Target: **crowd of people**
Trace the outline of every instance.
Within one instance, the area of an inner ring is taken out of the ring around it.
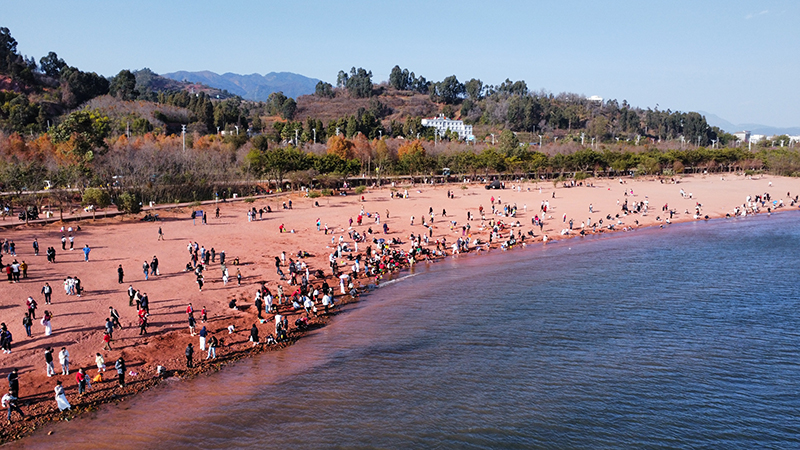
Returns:
[[[186,309],[186,321],[191,339],[184,351],[186,369],[192,370],[218,358],[218,349],[233,345],[235,333],[246,333],[249,347],[275,346],[291,340],[293,333],[305,331],[320,318],[330,314],[343,297],[357,297],[364,286],[377,285],[390,273],[441,257],[494,248],[507,249],[537,238],[547,243],[548,237],[544,233],[545,222],[562,220],[562,234],[573,230],[573,221],[580,221],[581,235],[604,225],[603,219],[591,219],[597,212],[591,203],[587,220],[560,215],[554,220],[551,213],[556,202],[555,195],[542,201],[538,212],[532,212],[529,229],[517,217],[528,209],[492,196],[475,202],[464,214],[447,215],[448,203],[457,196],[448,190],[445,198],[433,199],[425,209],[403,219],[413,231],[404,235],[389,229],[390,212],[379,213],[363,198],[345,223],[329,227],[334,221],[321,215],[308,225],[331,250],[315,256],[318,247],[307,249],[289,248],[269,256],[270,266],[274,257],[274,276],[269,276],[247,277],[240,271],[240,258],[190,240],[179,263],[186,262],[182,272],[165,271],[166,275],[184,277],[187,288],[195,284],[201,293],[208,277],[223,291],[234,285],[254,293],[251,308],[238,302],[234,291],[228,304],[231,314],[253,324],[249,329],[238,330],[219,314],[210,315],[205,305],[198,312],[190,302]],[[110,276],[116,271],[119,293],[128,295],[130,310],[118,309],[93,297],[94,309],[103,310],[106,320],[97,324],[97,333],[102,336],[93,355],[71,355],[69,345],[63,345],[57,353],[48,339],[38,352],[43,360],[45,376],[55,378],[54,405],[62,411],[72,409],[73,391],[80,397],[92,391],[92,383],[105,383],[106,359],[113,361],[117,386],[126,387],[126,363],[120,351],[125,347],[113,339],[130,322],[138,325],[138,336],[148,337],[152,303],[146,292],[134,287],[160,280],[162,271],[158,257],[154,255],[142,262],[142,275],[132,283],[125,283],[126,273],[122,264],[113,263]],[[66,325],[68,313],[53,314],[54,292],[47,280],[38,292],[46,309],[39,315],[39,303],[33,294],[27,297],[21,321],[28,339],[40,339],[33,326],[38,320],[46,337],[58,331],[58,326]],[[6,270],[11,283],[26,283],[29,268],[25,260],[17,262],[19,249],[12,240],[4,240],[0,249],[0,266]],[[9,391],[2,399],[10,424],[13,416],[25,417],[19,397],[20,371],[11,367],[8,373]],[[606,226],[619,222],[629,215],[647,214],[649,205],[646,199],[628,201],[627,188],[618,214],[606,215]],[[265,213],[281,211],[283,220],[290,221],[295,208],[291,200],[273,210],[269,205],[249,208],[234,220],[261,221]],[[90,263],[91,243],[81,241],[80,229],[61,228],[62,252],[73,249],[76,235],[83,251],[83,261]],[[63,276],[64,302],[83,296],[86,290],[79,276]],[[758,212],[758,208],[779,208],[784,201],[773,201],[768,193],[749,197],[741,209]],[[13,351],[13,337],[6,323],[0,323],[0,346],[6,355]],[[405,190],[401,193],[390,192],[390,202],[413,200],[415,193]],[[266,235],[280,234],[289,229],[282,222],[277,230],[269,225],[264,227]],[[47,263],[55,264],[56,249],[52,246],[47,248]],[[35,237],[30,245],[34,258],[39,252],[39,241]],[[157,241],[165,241],[164,231],[158,226]],[[206,353],[200,362],[195,357],[196,349]],[[328,267],[318,267],[320,257],[324,260],[326,254]],[[202,214],[201,224],[212,222],[207,214]],[[16,259],[6,265],[3,256]],[[213,219],[222,217],[218,207]],[[158,377],[167,372],[159,366]],[[54,368],[57,360],[61,373]],[[74,374],[75,381],[65,378]]]

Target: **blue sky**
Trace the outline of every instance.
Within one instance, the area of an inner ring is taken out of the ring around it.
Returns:
[[[403,1],[399,2],[335,1],[158,1],[4,0],[1,26],[9,27],[21,53],[38,58],[53,50],[70,65],[111,76],[122,70],[148,67],[159,74],[181,70],[246,73],[293,72],[335,83],[337,71],[355,66],[372,70],[375,82],[387,79],[391,68],[397,64],[435,82],[454,74],[463,82],[475,77],[489,84],[524,79],[530,89],[574,93],[626,100],[635,106],[686,111],[704,110],[736,123],[759,123],[775,126],[800,126],[800,85],[797,81],[800,41],[800,2],[787,0],[765,1],[510,1]]]

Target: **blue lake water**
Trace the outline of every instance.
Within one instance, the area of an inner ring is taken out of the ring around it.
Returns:
[[[712,221],[536,246],[479,257],[468,256],[420,267],[374,292],[322,330],[284,351],[264,355],[192,381],[168,383],[119,406],[110,406],[87,418],[56,426],[54,436],[36,435],[14,445],[29,448],[97,448],[100,443],[116,448],[504,448],[800,448],[800,285],[800,212],[744,219]]]

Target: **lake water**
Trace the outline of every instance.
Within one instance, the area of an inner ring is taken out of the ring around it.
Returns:
[[[190,382],[173,382],[84,419],[58,425],[53,436],[37,435],[14,445],[29,448],[281,448],[654,448],[800,448],[800,287],[797,281],[800,256],[800,212],[737,220],[702,222],[520,249],[481,257],[467,256],[419,268],[376,291],[325,328],[284,351],[264,355]]]

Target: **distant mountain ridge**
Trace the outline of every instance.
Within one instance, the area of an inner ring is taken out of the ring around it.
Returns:
[[[298,96],[311,94],[315,92],[316,85],[320,80],[289,72],[272,72],[262,75],[256,73],[245,75],[231,73],[219,74],[209,71],[190,72],[186,71],[170,72],[161,76],[178,81],[188,81],[194,83],[201,83],[215,88],[222,89],[246,99],[257,101],[265,101],[271,93],[281,91],[288,97],[297,98]]]
[[[775,127],[766,125],[749,123],[741,124],[734,124],[716,115],[702,111],[697,111],[705,117],[708,124],[712,126],[716,126],[729,133],[732,133],[746,130],[751,132],[751,134],[762,134],[767,136],[787,134],[788,135],[800,135],[800,127]]]

